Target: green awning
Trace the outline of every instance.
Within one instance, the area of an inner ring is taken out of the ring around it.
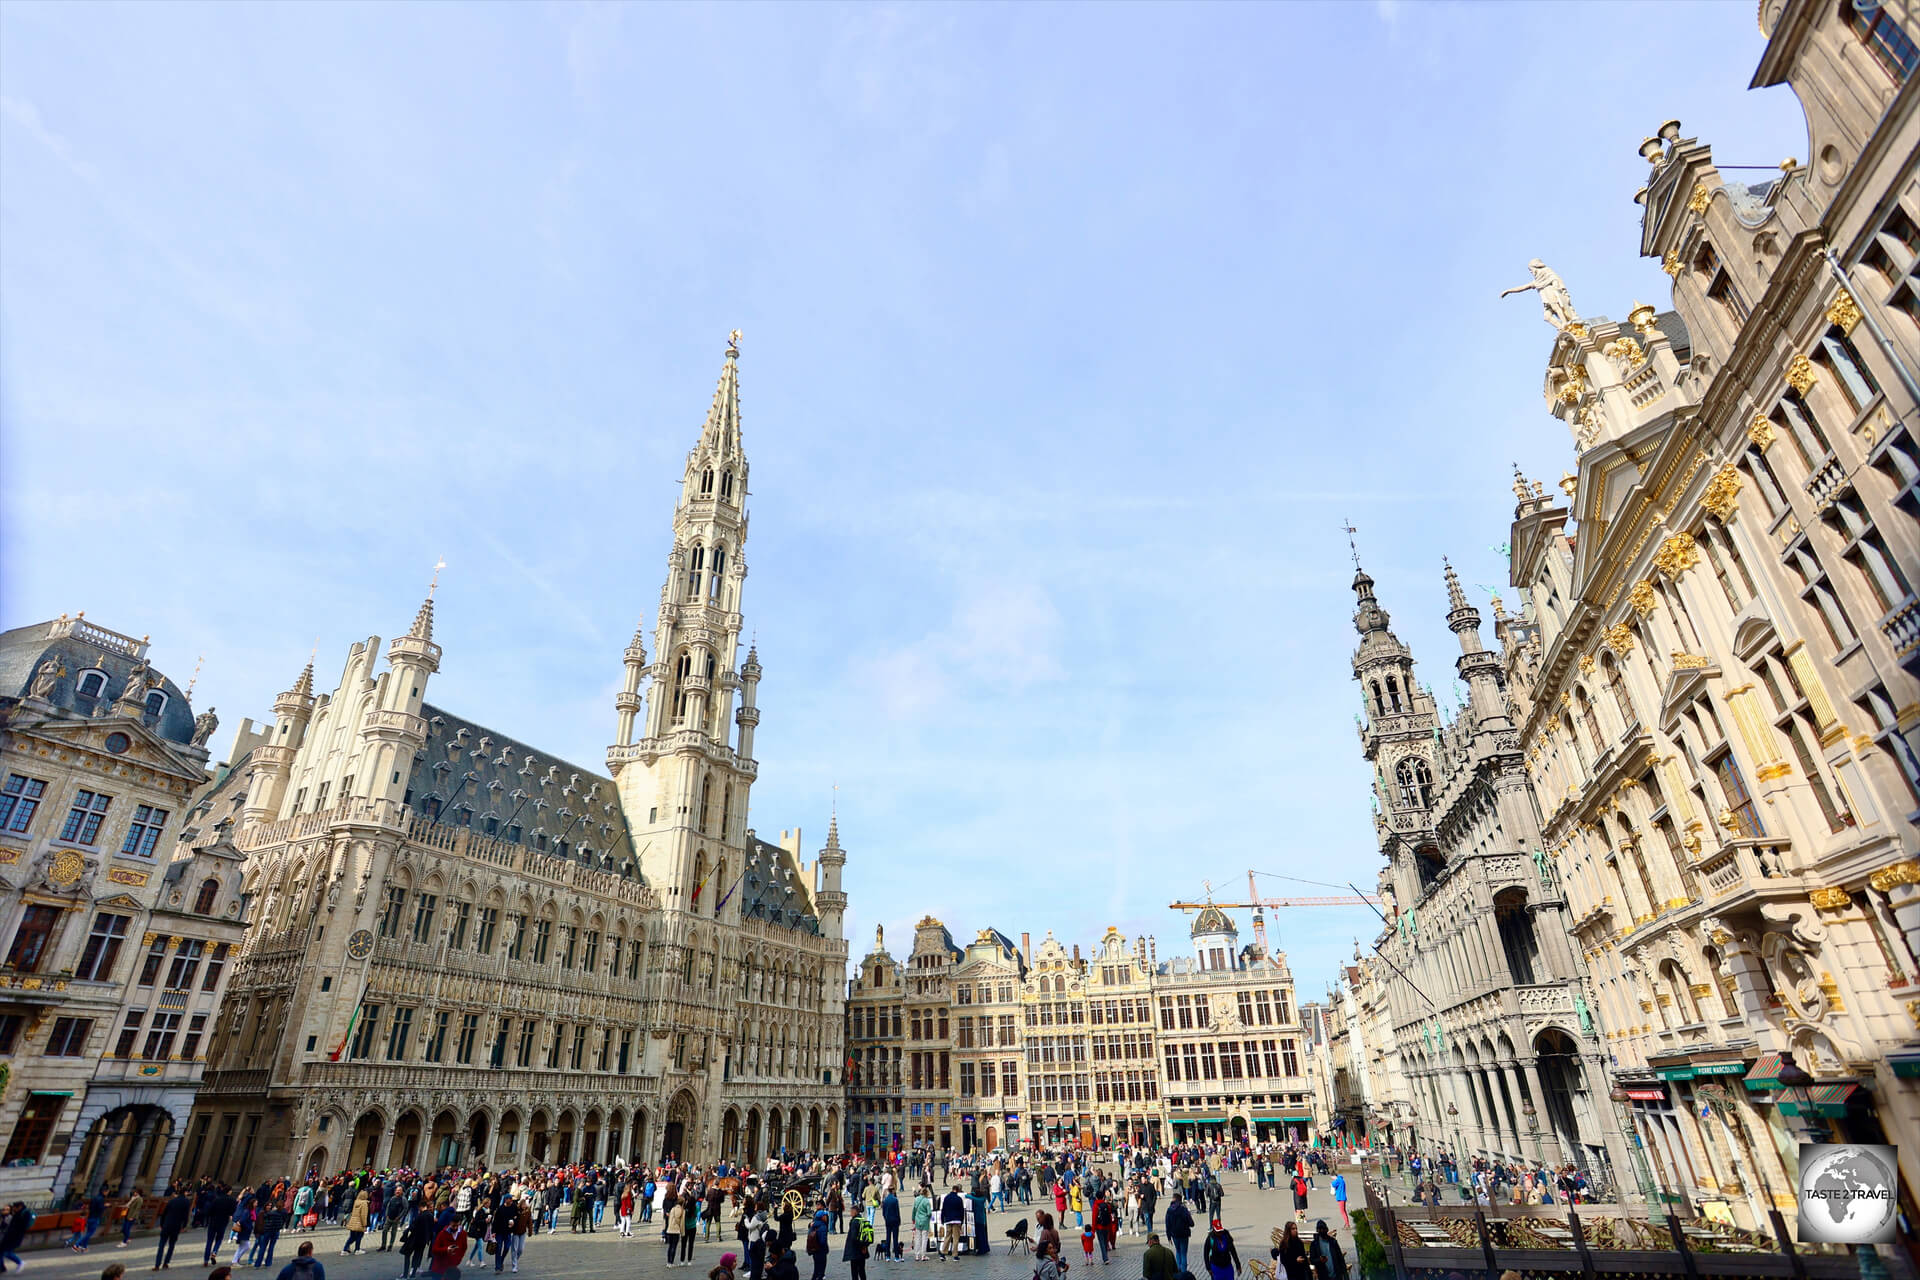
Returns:
[[[1671,1081],[1694,1079],[1697,1073],[1695,1068],[1689,1064],[1682,1066],[1658,1068],[1657,1074],[1661,1079]]]
[[[1762,1091],[1777,1088],[1779,1074],[1782,1068],[1782,1054],[1769,1052],[1761,1054],[1743,1078],[1745,1086],[1750,1091]]]
[[[1805,1109],[1797,1099],[1782,1098],[1777,1100],[1780,1112],[1786,1115],[1804,1115],[1810,1107],[1813,1114],[1827,1118],[1840,1118],[1846,1114],[1848,1100],[1857,1087],[1854,1083],[1848,1082],[1813,1086],[1807,1092],[1809,1106]]]

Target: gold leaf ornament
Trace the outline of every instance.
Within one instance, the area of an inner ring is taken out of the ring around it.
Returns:
[[[1694,539],[1690,533],[1683,532],[1672,535],[1664,540],[1654,554],[1654,565],[1662,572],[1675,579],[1699,562],[1699,553]]]
[[[1817,383],[1817,373],[1810,358],[1804,354],[1797,354],[1789,363],[1785,376],[1788,385],[1796,392],[1803,396]]]
[[[1704,184],[1697,183],[1693,188],[1687,203],[1687,208],[1696,215],[1705,213],[1710,201],[1710,194]]]
[[[1743,482],[1741,474],[1737,468],[1729,464],[1721,467],[1710,479],[1703,493],[1702,505],[1710,514],[1723,523],[1727,522],[1735,512],[1737,504],[1737,496]]]
[[[1768,416],[1763,414],[1755,416],[1749,426],[1747,434],[1750,441],[1757,449],[1764,453],[1774,441],[1776,432],[1774,424]]]
[[[1830,323],[1840,328],[1844,334],[1849,336],[1862,317],[1859,306],[1849,292],[1842,288],[1826,312],[1826,317]]]
[[[1629,602],[1639,616],[1644,617],[1650,614],[1657,605],[1657,595],[1650,579],[1643,579],[1636,582],[1629,592]]]
[[[1631,653],[1635,643],[1634,631],[1623,621],[1607,628],[1602,637],[1617,656],[1624,657]]]

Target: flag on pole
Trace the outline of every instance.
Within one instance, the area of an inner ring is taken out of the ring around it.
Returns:
[[[329,1054],[329,1061],[334,1062],[340,1061],[346,1050],[356,1026],[366,989],[363,983],[362,991],[351,1012],[347,1026],[339,1044]]]

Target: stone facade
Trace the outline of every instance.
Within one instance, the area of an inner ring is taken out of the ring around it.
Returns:
[[[1812,159],[1755,184],[1723,175],[1708,148],[1670,120],[1640,147],[1650,164],[1639,249],[1673,278],[1673,312],[1635,304],[1622,324],[1598,316],[1559,324],[1545,383],[1550,410],[1571,428],[1577,460],[1557,502],[1539,485],[1517,484],[1511,580],[1527,601],[1506,654],[1515,714],[1574,941],[1590,968],[1613,1079],[1662,1192],[1690,1196],[1715,1217],[1762,1227],[1771,1208],[1794,1216],[1795,1143],[1804,1139],[1898,1143],[1907,1187],[1920,1172],[1920,840],[1913,829],[1920,786],[1920,629],[1913,583],[1920,556],[1916,266],[1920,204],[1911,162],[1920,145],[1911,5],[1854,6],[1767,0],[1760,15],[1769,39],[1755,85],[1790,84],[1806,112]],[[1816,1079],[1811,1096],[1780,1088],[1783,1055]]]
[[[211,712],[196,718],[183,691],[147,664],[148,643],[90,624],[82,614],[0,634],[0,934],[7,946],[0,972],[0,1133],[6,1134],[0,1198],[36,1200],[54,1192],[105,1185],[111,1194],[165,1182],[175,1163],[212,1034],[211,1022],[249,918],[238,853],[223,829],[195,830],[178,840],[192,795],[208,782],[206,741],[217,724]]]
[[[1014,942],[996,930],[981,929],[954,968],[951,978],[956,1129],[956,1139],[960,1150],[993,1150],[1014,1145],[1021,1130],[1022,991],[1027,966]]]
[[[1018,948],[998,930],[982,930],[965,950],[954,947],[945,925],[930,916],[921,921],[908,963],[902,967],[877,941],[848,990],[849,1099],[848,1145],[857,1149],[894,1149],[923,1145],[976,1152],[1038,1141],[1099,1147],[1246,1133],[1270,1139],[1291,1128],[1304,1136],[1324,1126],[1326,1113],[1316,1106],[1305,1042],[1284,957],[1269,957],[1259,944],[1243,948],[1227,914],[1211,906],[1201,913],[1193,956],[1159,963],[1154,943],[1110,929],[1088,956],[1047,934],[1036,947],[1024,933]]]
[[[1447,568],[1448,622],[1461,647],[1455,666],[1468,698],[1457,716],[1445,721],[1431,692],[1415,682],[1413,653],[1395,636],[1365,571],[1355,573],[1357,649],[1352,664],[1365,709],[1359,735],[1374,776],[1376,830],[1388,864],[1379,881],[1391,924],[1374,946],[1386,969],[1384,1003],[1392,1029],[1370,1038],[1368,1049],[1386,1054],[1382,1075],[1404,1079],[1419,1145],[1448,1147],[1456,1153],[1579,1165],[1615,1180],[1627,1169],[1626,1149],[1606,1074],[1606,1051],[1582,984],[1583,963],[1568,940],[1567,907],[1545,850],[1500,656],[1483,648],[1479,615]],[[1518,643],[1522,631],[1499,619],[1502,647]]]
[[[740,436],[737,351],[730,346],[710,412],[684,472],[650,665],[640,633],[627,646],[606,773],[568,763],[429,703],[426,690],[444,655],[433,634],[432,592],[378,671],[379,638],[353,645],[334,690],[315,694],[311,665],[275,704],[275,723],[222,787],[243,796],[235,842],[246,854],[246,890],[257,914],[233,978],[182,1172],[239,1179],[351,1166],[489,1164],[623,1158],[765,1159],[784,1150],[835,1150],[843,1123],[844,855],[835,823],[815,863],[804,862],[798,829],[769,844],[746,825],[760,664],[753,650],[738,659],[748,473]]]

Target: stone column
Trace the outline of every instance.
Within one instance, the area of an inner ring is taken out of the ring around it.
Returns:
[[[390,1159],[393,1142],[397,1134],[397,1128],[390,1127],[381,1133],[371,1165],[376,1170],[386,1169],[392,1165]]]
[[[192,1100],[191,1095],[183,1099],[184,1113],[173,1117],[173,1124],[163,1148],[160,1160],[157,1164],[150,1194],[165,1188],[172,1179],[177,1159],[186,1131]]]
[[[1533,1159],[1537,1162],[1545,1164],[1539,1133],[1539,1125],[1545,1121],[1545,1115],[1539,1098],[1528,1094],[1523,1086],[1523,1079],[1519,1064],[1511,1059],[1501,1064],[1517,1107],[1522,1108],[1521,1123],[1526,1126],[1524,1107],[1530,1102],[1535,1110],[1531,1126],[1527,1126],[1526,1140],[1531,1140]],[[1524,1148],[1521,1153],[1524,1159],[1525,1153]]]

